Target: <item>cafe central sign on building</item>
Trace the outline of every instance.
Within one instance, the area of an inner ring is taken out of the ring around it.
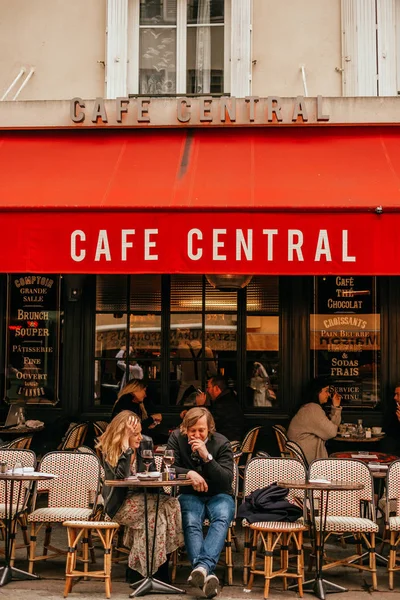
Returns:
[[[232,97],[219,97],[204,96],[200,97],[184,97],[161,99],[146,97],[121,97],[114,100],[106,100],[100,97],[87,102],[78,97],[72,99],[70,105],[70,117],[72,122],[85,125],[89,123],[116,126],[172,126],[186,125],[195,126],[211,124],[216,125],[259,125],[293,123],[321,123],[330,121],[330,115],[324,113],[322,96],[305,99],[302,95],[292,99],[269,96],[265,98],[250,96],[243,99]]]

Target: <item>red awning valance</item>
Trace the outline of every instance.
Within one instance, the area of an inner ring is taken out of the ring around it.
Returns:
[[[2,272],[80,272],[87,273],[182,272],[220,272],[288,274],[346,273],[393,274],[400,272],[397,244],[400,209],[400,130],[391,127],[307,128],[279,128],[270,129],[127,130],[2,132],[0,136],[0,255]],[[378,206],[383,206],[383,215],[375,212]]]

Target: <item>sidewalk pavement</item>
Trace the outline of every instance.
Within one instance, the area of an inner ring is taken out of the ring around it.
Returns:
[[[0,600],[59,600],[63,598],[65,565],[65,556],[37,563],[35,570],[41,579],[26,581],[13,581],[0,589]],[[400,575],[395,575],[395,591],[389,591],[386,566],[378,566],[378,580],[379,590],[374,593],[370,587],[371,577],[369,573],[342,567],[325,572],[326,578],[348,588],[347,592],[330,596],[332,600],[368,600],[371,594],[376,600],[388,600],[399,597],[400,587]],[[264,583],[262,576],[256,576],[252,592],[245,592],[242,580],[243,550],[243,540],[239,530],[241,552],[233,552],[235,565],[233,586],[223,585],[219,599],[224,600],[262,600]],[[195,600],[204,598],[201,590],[187,586],[186,581],[191,569],[187,566],[178,567],[176,586],[181,587],[187,593],[175,595],[162,595],[153,594],[145,597],[151,600],[163,598],[167,600]],[[105,590],[103,581],[91,580],[86,581],[80,580],[74,586],[68,598],[72,600],[97,600],[105,598]],[[112,574],[112,600],[126,600],[132,590],[125,581],[125,564],[114,564]],[[275,600],[297,599],[299,595],[294,591],[283,591],[282,580],[278,578],[271,582],[269,598]],[[53,542],[55,546],[66,548],[66,531],[61,525],[53,528]],[[17,553],[16,566],[26,570],[28,566],[24,550],[20,549]],[[328,545],[330,555],[351,551],[351,544],[345,550],[338,543]],[[101,550],[96,550],[97,565],[89,566],[93,569],[101,568],[102,556]],[[217,574],[223,584],[224,572],[223,567],[218,567]],[[38,550],[42,547],[42,531],[38,543]],[[316,597],[305,592],[304,598]]]

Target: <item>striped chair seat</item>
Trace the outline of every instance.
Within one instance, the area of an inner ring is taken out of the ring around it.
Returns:
[[[28,522],[63,522],[69,520],[77,520],[88,521],[93,514],[93,510],[89,508],[81,508],[59,507],[54,507],[50,508],[43,508],[37,509],[28,515]]]
[[[388,523],[390,532],[391,531],[400,531],[400,516],[392,516],[394,517],[389,517],[389,521]]]
[[[328,516],[326,520],[326,526],[325,530],[328,532],[340,532],[338,533],[347,532],[378,532],[379,528],[378,525],[371,520],[366,518],[356,517],[334,516]],[[320,529],[320,521],[318,517],[315,524],[318,532]]]
[[[112,521],[89,521],[91,522],[85,521],[74,520],[70,521],[67,521],[63,523],[64,526],[69,527],[74,527],[79,528],[79,527],[96,529],[97,528],[119,528],[119,523]]]
[[[4,503],[0,503],[0,519],[5,519],[6,516],[5,505]],[[12,514],[14,515],[17,509],[17,505],[15,504],[13,504],[12,510]],[[9,511],[9,507],[7,504],[7,516],[9,516],[8,511]],[[21,505],[19,505],[19,510],[21,507]]]
[[[260,530],[267,531],[271,531],[280,532],[278,531],[289,532],[295,530],[305,530],[309,529],[304,525],[304,520],[305,519],[301,518],[294,522],[280,521],[267,521],[257,522],[250,524],[250,528]]]

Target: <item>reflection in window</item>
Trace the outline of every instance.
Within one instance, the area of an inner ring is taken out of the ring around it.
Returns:
[[[247,404],[256,407],[271,407],[277,404],[278,380],[279,338],[279,316],[248,316],[247,319],[247,394]]]

